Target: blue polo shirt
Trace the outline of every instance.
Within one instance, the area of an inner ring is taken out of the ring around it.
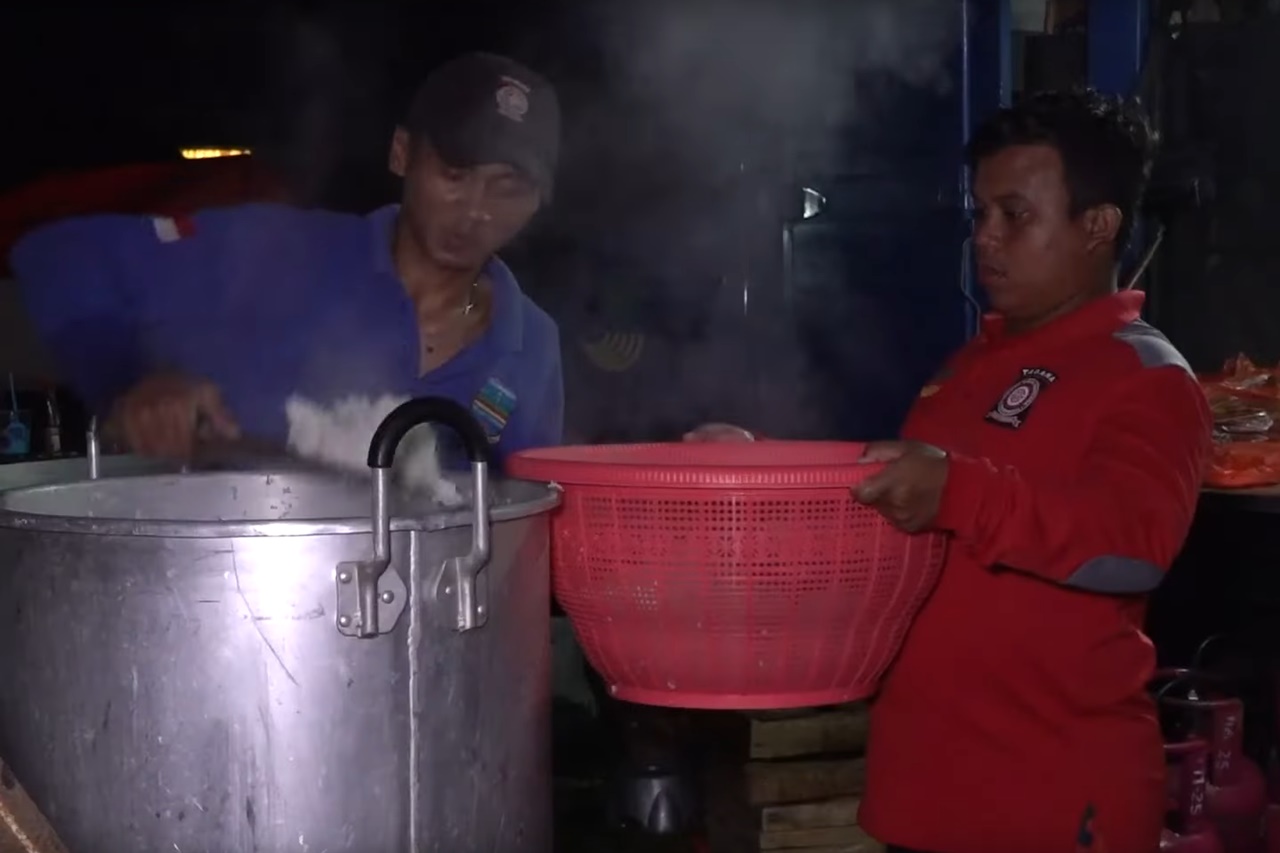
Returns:
[[[552,319],[523,294],[509,268],[496,258],[485,268],[494,293],[490,327],[482,337],[440,368],[420,376],[419,333],[415,309],[396,275],[391,252],[396,206],[379,209],[367,217],[265,204],[206,210],[186,219],[110,214],[67,220],[37,229],[19,242],[10,258],[31,317],[70,385],[99,413],[137,381],[159,370],[178,371],[214,381],[247,435],[284,442],[288,432],[283,403],[294,392],[324,403],[349,395],[442,395],[469,407],[488,432],[500,459],[520,449],[561,443],[563,390],[558,329]]]

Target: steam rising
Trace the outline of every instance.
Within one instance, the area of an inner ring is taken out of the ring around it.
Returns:
[[[321,202],[348,206],[343,187],[334,183],[348,176],[374,185],[355,195],[375,197],[386,187],[367,178],[382,175],[391,122],[383,115],[388,105],[386,60],[389,47],[393,42],[386,9],[372,3],[349,7],[316,8],[305,12],[285,6],[267,12],[265,76],[258,116],[260,138],[255,146],[287,182],[296,200],[305,205]],[[351,173],[352,160],[366,161],[368,165]],[[379,197],[375,204],[390,200]]]
[[[799,337],[810,334],[782,311],[781,255],[783,220],[800,218],[800,193],[805,173],[831,180],[862,171],[879,175],[897,151],[877,152],[878,163],[858,162],[849,138],[876,136],[876,122],[890,118],[884,102],[905,86],[944,96],[956,86],[952,73],[961,38],[960,4],[953,0],[614,0],[594,5],[592,30],[602,44],[605,69],[621,103],[645,116],[613,161],[649,162],[629,189],[633,198],[648,197],[634,230],[649,233],[662,222],[666,239],[649,250],[648,266],[682,269],[646,282],[669,307],[668,317],[686,313],[699,278],[714,279],[716,293],[700,297],[714,315],[697,330],[672,342],[674,351],[645,357],[667,362],[649,377],[597,374],[597,381],[614,395],[577,387],[584,419],[604,421],[629,396],[627,438],[668,437],[681,419],[733,420],[776,434],[819,438],[830,430],[830,412],[820,411],[836,395],[890,403],[915,381],[901,354],[914,343],[895,333],[893,312],[877,290],[859,290],[855,271],[830,270],[830,292],[812,296],[809,310],[828,311],[824,333],[858,338],[857,346],[823,346],[826,362],[840,362],[836,378],[820,389]],[[664,156],[643,158],[633,152],[645,147]],[[921,147],[953,144],[930,138]],[[703,197],[692,205],[680,194]],[[635,286],[615,279],[608,287]]]
[[[959,5],[950,0],[838,0],[828,4],[810,1],[716,0],[692,3],[688,0],[649,0],[608,4],[603,30],[619,69],[641,89],[675,102],[717,104],[782,120],[802,118],[838,107],[838,100],[824,97],[845,87],[834,80],[844,72],[885,69],[915,86],[949,86],[943,63],[956,47]]]
[[[857,110],[856,76],[870,72],[885,72],[912,86],[946,90],[952,84],[946,66],[958,43],[960,20],[956,0],[689,0],[620,0],[600,4],[601,26],[613,68],[636,91],[668,106],[670,116],[693,121],[703,115],[791,125],[816,121],[838,123],[850,120]]]

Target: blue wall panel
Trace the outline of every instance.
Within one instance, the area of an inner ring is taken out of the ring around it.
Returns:
[[[825,214],[787,227],[786,292],[835,435],[848,439],[875,439],[894,435],[918,392],[946,356],[962,345],[977,323],[979,309],[967,247],[969,231],[968,181],[961,152],[974,124],[1011,100],[1009,0],[967,0],[957,6],[960,36],[951,66],[954,85],[944,94],[903,87],[877,105],[882,112],[844,140],[843,169],[822,176],[818,187],[829,200]]]
[[[1149,8],[1147,0],[1090,0],[1088,12],[1088,72],[1090,85],[1104,92],[1129,95],[1135,92],[1145,58],[1149,27]]]

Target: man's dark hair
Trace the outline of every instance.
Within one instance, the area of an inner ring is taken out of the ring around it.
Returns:
[[[1144,111],[1136,100],[1104,95],[1091,89],[1037,93],[1012,108],[1003,109],[978,127],[967,146],[966,155],[972,170],[983,160],[1010,146],[1043,144],[1053,146],[1061,156],[1073,217],[1096,205],[1115,205],[1123,217],[1116,243],[1117,255],[1125,249],[1150,173],[1157,139]]]

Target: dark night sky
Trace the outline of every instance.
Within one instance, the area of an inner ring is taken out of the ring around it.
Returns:
[[[546,33],[563,28],[564,15],[555,2],[495,2],[439,3],[380,0],[316,3],[180,3],[134,0],[128,3],[56,2],[24,5],[6,13],[0,28],[0,79],[5,80],[6,141],[0,189],[60,168],[171,158],[184,145],[252,146],[288,161],[294,168],[329,173],[345,162],[376,164],[388,130],[408,90],[434,64],[460,50],[482,48],[504,51],[535,64],[551,77],[563,76],[569,49],[551,49]]]

